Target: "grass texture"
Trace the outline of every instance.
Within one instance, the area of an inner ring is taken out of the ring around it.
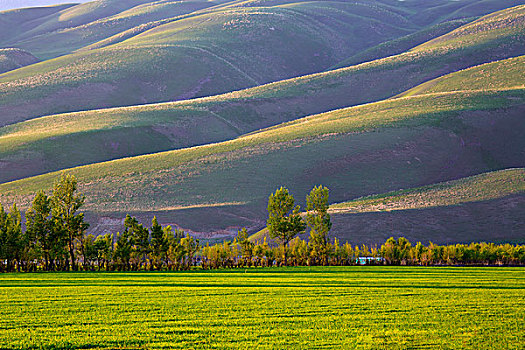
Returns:
[[[520,268],[327,267],[323,268],[281,268],[238,271],[200,271],[177,273],[122,273],[4,274],[0,276],[0,335],[5,349],[166,349],[211,348],[234,349],[259,348],[323,348],[330,349],[353,348],[368,349],[391,348],[395,349],[410,348],[488,349],[495,348],[519,349],[523,343],[525,278]]]

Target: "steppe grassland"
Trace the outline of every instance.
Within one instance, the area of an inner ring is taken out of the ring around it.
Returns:
[[[523,30],[525,23],[525,19],[523,15],[525,8],[524,4],[490,14],[457,29],[447,34],[432,40],[416,47],[411,51],[422,51],[434,48],[443,50],[467,46],[474,42],[481,44],[492,40],[505,33],[516,32],[521,33],[514,39],[523,38]]]
[[[170,36],[170,24],[148,34],[140,35],[131,40],[99,50],[78,53],[62,57],[8,73],[0,76],[0,89],[10,92],[3,95],[7,114],[12,114],[12,121],[20,121],[27,118],[64,112],[143,103],[173,100],[173,96],[188,98],[183,91],[192,91],[213,72],[225,72],[223,76],[213,80],[213,89],[201,85],[200,95],[210,95],[255,85],[252,81],[240,72],[223,60],[213,58],[213,54],[223,57],[220,53],[204,46],[209,53],[195,49],[195,44],[182,44],[186,39],[181,38],[180,46],[166,46],[156,43],[157,39],[177,41],[179,36]],[[288,87],[276,85],[273,93],[270,86],[264,88],[274,97],[293,95],[309,96],[309,92],[326,90],[333,99],[341,89],[345,91],[343,105],[337,96],[335,105],[327,96],[316,96],[317,105],[325,104],[328,109],[384,99],[447,73],[443,71],[443,67],[450,67],[451,71],[467,68],[473,65],[524,54],[523,49],[524,36],[523,17],[524,5],[497,14],[500,22],[508,23],[508,28],[489,30],[493,16],[487,16],[477,21],[475,28],[490,31],[488,40],[485,35],[473,35],[461,40],[462,30],[440,38],[454,37],[453,44],[443,39],[443,47],[439,41],[427,46],[423,45],[409,52],[359,65],[287,81]],[[77,86],[82,91],[88,89],[91,96],[89,100],[80,100],[76,94],[64,96],[60,106],[39,103],[39,110],[31,109],[30,104],[21,110],[11,111],[10,107],[28,99],[41,99],[50,93],[54,94]],[[126,81],[129,86],[137,78],[147,81],[163,82],[158,84],[137,84],[141,88],[132,90],[113,86],[108,81]],[[201,55],[206,63],[205,69],[201,64],[198,68],[185,61],[188,56]],[[166,67],[174,66],[181,67],[174,86]],[[353,88],[350,98],[343,86],[374,86],[371,90]],[[140,73],[133,76],[126,75],[129,70]],[[270,80],[281,79],[286,76],[276,76]],[[258,98],[272,97],[262,93]],[[194,34],[202,40],[205,36]],[[313,114],[305,110],[303,115]],[[205,25],[201,30],[208,30]],[[165,39],[157,38],[164,35]]]
[[[387,210],[395,210],[418,209],[439,206],[457,205],[463,203],[489,200],[525,192],[525,169],[511,169],[487,173],[458,180],[451,181],[428,186],[361,198],[348,202],[331,205],[330,210],[335,213],[348,212],[361,212]]]
[[[524,88],[525,74],[523,70],[525,63],[525,55],[505,60],[485,64],[450,74],[430,81],[422,84],[399,95],[402,96],[408,96],[439,92],[470,90],[486,90],[506,88]]]
[[[460,111],[477,110],[489,110],[518,105],[523,102],[523,90],[517,90],[482,92],[454,92],[432,95],[417,96],[392,100],[340,110],[302,119],[229,141],[150,155],[134,157],[80,167],[70,170],[83,183],[83,189],[88,195],[103,188],[104,198],[115,189],[114,200],[120,200],[118,196],[123,195],[122,184],[126,184],[126,194],[132,193],[137,188],[147,183],[151,186],[157,186],[162,178],[177,173],[185,174],[200,173],[203,164],[213,165],[232,160],[263,154],[278,148],[284,149],[313,141],[320,145],[342,134],[367,132],[381,129],[423,126],[437,126],[444,120]],[[4,199],[8,201],[15,199],[19,203],[24,203],[23,196],[31,196],[41,188],[50,188],[57,174],[52,173],[0,185]],[[158,194],[150,193],[156,198],[141,197],[140,201],[151,206],[150,200],[163,201]],[[91,197],[91,206],[101,198]],[[130,204],[140,198],[134,199],[128,198],[124,201]],[[170,193],[166,188],[158,193]],[[231,191],[227,187],[219,191]],[[168,187],[177,185],[171,182]]]
[[[439,268],[409,267],[321,267],[317,268],[251,269],[236,271],[200,271],[173,273],[0,274],[0,336],[6,349],[146,348],[150,349],[175,348],[327,348],[464,348],[481,349],[498,348],[519,349],[524,341],[522,330],[525,325],[525,276],[522,268]]]
[[[142,106],[124,107],[56,115],[39,118],[5,127],[0,132],[0,144],[5,153],[29,142],[73,134],[123,128],[150,126],[172,123],[189,118],[196,118],[200,116],[212,118],[223,118],[211,112],[218,104],[249,103],[251,99],[260,99],[283,98],[290,86],[298,84],[298,78],[290,80],[217,96],[193,100]],[[522,88],[525,77],[522,67],[525,62],[525,55],[515,58],[489,63],[438,78],[423,84],[400,95],[404,97],[429,93],[468,90],[493,90],[513,88]],[[233,124],[228,119],[224,118],[226,124]],[[237,128],[233,125],[225,128]]]

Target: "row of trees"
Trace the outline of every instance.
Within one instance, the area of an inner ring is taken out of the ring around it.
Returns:
[[[421,266],[444,265],[525,265],[525,246],[521,245],[481,243],[446,245],[438,245],[431,243],[425,246],[419,242],[413,245],[402,236],[396,240],[392,237],[379,247],[366,245],[354,246],[348,243],[340,244],[336,237],[333,242],[326,245],[326,260],[320,260],[314,244],[296,237],[290,241],[286,247],[269,245],[266,239],[261,242],[253,243],[244,241],[245,236],[241,231],[235,241],[203,247],[202,254],[202,268],[236,268],[278,266],[312,266],[316,265],[347,266],[362,264],[375,265],[417,265]]]
[[[187,269],[196,263],[194,258],[200,247],[197,240],[180,230],[172,230],[170,226],[162,227],[154,217],[151,228],[146,228],[135,218],[128,215],[125,219],[123,233],[96,236],[85,233],[89,226],[84,219],[84,214],[77,212],[85,202],[85,197],[77,192],[77,182],[74,176],[63,174],[55,184],[51,196],[46,195],[43,191],[38,192],[26,214],[26,230],[22,230],[22,216],[15,203],[7,213],[0,203],[0,272],[23,271],[46,271],[109,270],[134,270]]]
[[[328,209],[329,188],[321,186],[314,187],[306,199],[306,211],[302,213],[294,198],[284,186],[269,196],[268,204],[267,236],[256,242],[250,239],[246,229],[240,230],[235,240],[201,247],[198,240],[180,230],[161,226],[154,216],[150,228],[145,227],[134,217],[126,216],[122,233],[95,236],[85,233],[89,226],[84,219],[84,215],[78,212],[86,198],[77,192],[77,180],[72,176],[63,174],[55,184],[50,197],[41,190],[35,197],[31,207],[26,213],[26,229],[22,230],[22,215],[14,204],[8,213],[0,204],[0,271],[68,271],[87,270],[91,271],[182,270],[199,265],[203,268],[223,268],[273,266],[352,265],[360,263],[399,265],[463,265],[476,264],[525,265],[525,245],[475,243],[442,246],[431,243],[427,246],[419,242],[413,245],[403,237],[398,239],[390,238],[381,246],[353,246],[348,243],[342,244],[336,239],[330,242],[329,233],[332,225]],[[309,240],[298,238],[308,230]]]
[[[22,231],[22,221],[21,214],[15,203],[8,214],[0,204],[0,270],[5,271],[22,270],[26,271],[33,270],[35,265],[40,262],[45,270],[77,270],[76,251],[77,241],[82,239],[89,225],[84,221],[84,215],[78,211],[85,201],[85,196],[76,193],[77,183],[74,177],[63,174],[54,186],[52,196],[47,196],[43,191],[39,191],[26,215],[26,230]]]
[[[187,270],[196,264],[196,255],[200,249],[199,241],[179,230],[173,230],[170,226],[162,227],[154,216],[151,228],[145,228],[142,224],[138,223],[137,219],[128,215],[124,222],[124,229],[122,233],[101,235],[97,237],[89,234],[80,242],[80,249],[83,260],[83,266],[85,270],[127,271],[148,270]]]

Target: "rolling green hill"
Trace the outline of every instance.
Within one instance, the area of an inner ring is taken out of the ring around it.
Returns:
[[[351,201],[330,205],[330,211],[335,214],[346,213],[357,213],[417,209],[433,207],[459,205],[464,203],[491,200],[525,192],[525,167],[486,173],[479,175],[413,189],[390,192],[386,194],[369,196]]]
[[[170,103],[90,111],[44,117],[8,126],[0,130],[0,160],[5,165],[0,175],[0,182],[4,182],[66,168],[124,157],[169,150],[231,139],[242,134],[313,112],[318,111],[313,103],[307,103],[308,90],[316,83],[328,86],[334,74],[306,77],[294,80],[281,82],[237,92],[208,98]],[[409,96],[418,91],[424,92],[430,86],[434,87],[429,92],[455,91],[464,87],[475,90],[488,89],[505,89],[523,87],[525,79],[522,67],[525,63],[525,55],[515,58],[494,62],[444,76],[421,85],[402,95]],[[323,89],[327,95],[336,89]],[[300,104],[301,99],[306,102]]]
[[[436,92],[457,91],[468,89],[476,90],[479,89],[497,89],[513,87],[519,87],[523,88],[525,85],[525,71],[523,68],[525,65],[525,56],[522,56],[514,58],[490,63],[474,67],[444,76],[424,83],[400,95],[405,96],[417,95]]]
[[[354,20],[356,7],[328,2],[320,13],[317,3],[304,3],[263,8],[223,9],[216,13],[193,16],[163,25],[120,43],[103,48],[76,53],[0,75],[0,89],[3,93],[0,102],[1,126],[38,116],[72,111],[185,99],[239,89],[264,82],[324,69],[337,61],[337,51],[343,58],[362,44],[365,48],[385,38],[380,31],[372,31],[369,43],[356,43],[349,45],[352,49],[342,50],[357,25],[362,31],[371,31],[364,23],[370,26],[376,23],[368,18]],[[390,97],[441,75],[487,62],[525,54],[523,17],[525,6],[520,6],[479,20],[471,27],[481,32],[491,31],[490,38],[469,36],[467,41],[442,42],[446,49],[437,44],[418,48],[406,53],[342,69],[296,78],[285,83],[303,91],[292,92],[290,87],[280,95],[297,93],[297,110],[283,120]],[[346,29],[342,30],[336,20],[333,27],[318,24],[323,20],[335,18],[345,20]],[[250,39],[252,49],[238,43],[248,40],[254,32],[260,33],[264,24],[269,28],[255,40]],[[499,23],[509,23],[505,30],[494,28]],[[303,40],[301,34],[316,31]],[[396,28],[398,36],[404,31]],[[309,104],[315,108],[302,108]]]
[[[0,4],[0,11],[4,11],[16,9],[27,8],[42,7],[51,6],[55,6],[58,4],[65,4],[63,3],[69,4],[73,2],[66,0],[3,0]],[[88,0],[75,0],[75,4],[90,1]]]
[[[33,64],[38,62],[39,60],[31,54],[25,51],[18,49],[0,49],[0,74],[29,65]]]
[[[474,18],[465,18],[450,21],[438,24],[396,39],[382,43],[378,45],[362,51],[357,54],[338,63],[330,68],[331,70],[355,65],[383,58],[400,54],[428,41],[435,38],[446,34],[453,30],[474,20]]]
[[[525,239],[522,233],[525,226],[522,215],[525,209],[525,168],[518,168],[486,173],[474,176],[407,190],[401,190],[379,195],[368,196],[350,201],[331,205],[329,210],[333,224],[331,235],[343,241],[359,244],[366,242],[370,244],[378,244],[393,235],[406,237],[413,241],[448,243],[479,241],[508,241],[524,243]],[[270,240],[267,230],[263,229],[250,237],[252,241]]]
[[[1,109],[3,124],[36,116],[71,111],[184,99],[236,90],[263,83],[322,70],[359,49],[398,35],[406,34],[408,29],[398,28],[399,22],[374,31],[377,21],[355,15],[361,8],[342,2],[303,3],[285,6],[230,8],[188,17],[162,25],[123,42],[103,48],[85,51],[57,58],[0,77],[0,89],[3,93]],[[370,31],[366,40],[352,40],[355,30]]]
[[[194,12],[215,5],[213,1],[175,1],[153,2],[142,0],[125,1],[119,0],[103,0],[105,1],[90,2],[66,9],[49,18],[42,24],[18,36],[9,38],[6,42],[11,45],[15,44],[20,47],[30,51],[45,59],[53,58],[70,53],[146,23],[168,19]]]
[[[56,14],[73,6],[73,4],[68,4],[64,5],[52,6],[47,7],[29,8],[10,10],[0,12],[0,45],[3,47],[11,47],[8,43],[12,39],[25,32],[33,29],[43,22],[45,22],[48,17],[56,16]]]
[[[429,186],[362,198],[352,201],[331,206],[331,213],[334,224],[332,234],[343,240],[359,243],[363,242],[376,243],[393,235],[406,237],[414,241],[449,243],[480,241],[488,241],[521,243],[525,242],[523,213],[525,212],[525,169],[519,168],[483,174],[467,178]]]
[[[160,1],[140,0],[100,0],[81,4],[73,4],[56,6],[52,9],[43,7],[0,12],[0,22],[16,24],[15,28],[4,27],[9,30],[0,32],[0,43],[5,46],[17,43],[23,48],[42,58],[51,58],[68,53],[109,37],[133,28],[161,20],[171,20],[178,15],[210,7],[214,9],[223,8],[274,6],[298,3],[292,0],[266,1],[182,1],[164,0]],[[380,9],[385,17],[380,17],[381,21],[388,22],[394,16],[422,27],[453,19],[482,15],[522,3],[516,0],[486,0],[482,1],[470,0],[455,2],[445,0],[435,1],[428,1],[423,4],[412,1],[401,2],[388,0],[353,2],[354,6],[362,7],[360,13],[373,13]],[[49,44],[42,45],[43,41]]]
[[[50,53],[54,50],[59,50],[58,54],[70,53],[64,45],[60,40],[54,46],[52,41],[44,42],[48,35],[56,35],[61,32],[67,32],[74,28],[88,25],[93,22],[99,20],[112,16],[138,5],[148,2],[147,0],[100,0],[80,4],[62,5],[52,7],[53,11],[46,7],[33,8],[29,8],[21,10],[12,10],[0,14],[0,19],[3,19],[6,13],[19,24],[15,32],[0,34],[0,42],[5,45],[19,44],[19,46],[45,58],[57,57]],[[84,37],[85,42],[81,47],[92,40]],[[18,15],[15,11],[24,11]],[[31,43],[36,44],[35,48]]]
[[[425,185],[496,169],[520,166],[525,148],[522,118],[524,112],[525,89],[513,89],[497,91],[472,91],[439,93],[395,99],[330,112],[302,119],[225,142],[84,166],[71,170],[79,179],[88,198],[86,209],[98,218],[107,216],[120,219],[127,211],[145,218],[156,214],[172,223],[197,231],[218,231],[242,225],[257,227],[264,221],[267,196],[280,185],[288,186],[298,198],[303,198],[313,185],[321,183],[332,189],[332,200],[336,202],[369,194]],[[26,205],[36,189],[50,187],[58,174],[52,173],[0,185],[1,200],[5,205],[13,201]]]
[[[183,228],[203,238],[231,237],[239,227],[246,226],[253,232],[265,225],[267,196],[281,185],[287,186],[302,205],[312,186],[322,183],[331,189],[332,213],[334,220],[333,235],[352,242],[380,243],[391,235],[403,235],[412,240],[433,240],[440,243],[479,240],[523,242],[525,127],[525,5],[519,1],[468,0],[460,1],[329,1],[257,0],[239,1],[104,0],[82,4],[0,12],[0,45],[18,49],[0,49],[0,100],[0,202],[8,207],[14,200],[25,210],[37,189],[49,190],[62,168],[76,175],[87,198],[85,208],[93,232],[118,231],[127,212],[147,222],[155,214],[162,223]]]

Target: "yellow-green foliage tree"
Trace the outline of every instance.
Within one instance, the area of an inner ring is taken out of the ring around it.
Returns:
[[[295,198],[289,193],[288,189],[282,187],[275,192],[276,193],[270,195],[268,203],[268,209],[269,217],[267,221],[267,227],[271,238],[279,240],[282,248],[284,265],[287,265],[287,246],[290,241],[299,234],[304,233],[306,226],[300,214],[300,205],[295,206]]]
[[[329,206],[328,202],[329,194],[329,189],[321,185],[313,188],[306,198],[307,205],[306,222],[310,230],[310,237],[309,244],[311,251],[311,259],[314,264],[319,264],[326,265],[328,262],[330,249],[330,245],[328,239],[328,235],[332,225],[330,217],[328,213]]]

